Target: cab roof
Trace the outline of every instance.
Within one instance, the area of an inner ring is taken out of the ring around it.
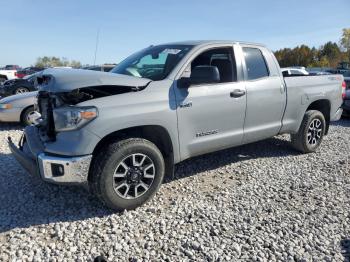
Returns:
[[[257,43],[247,42],[242,41],[224,40],[186,40],[188,41],[183,41],[166,43],[166,45],[183,45],[202,46],[216,44],[242,44],[253,45],[258,46],[265,47],[265,45]]]

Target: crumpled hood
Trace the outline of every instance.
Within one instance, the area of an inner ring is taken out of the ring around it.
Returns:
[[[40,91],[46,91],[55,93],[58,92],[69,92],[76,89],[81,88],[87,87],[110,86],[120,86],[135,87],[137,88],[146,86],[152,80],[148,79],[118,74],[102,72],[89,70],[77,69],[68,69],[54,68],[52,69],[47,69],[42,72],[38,78],[39,88]]]

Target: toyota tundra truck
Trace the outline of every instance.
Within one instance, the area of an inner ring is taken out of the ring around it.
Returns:
[[[39,88],[37,109],[40,114],[35,125],[27,126],[18,145],[9,138],[8,142],[13,155],[27,171],[47,182],[59,184],[76,184],[86,186],[107,206],[116,210],[133,209],[143,204],[155,194],[166,176],[173,176],[175,164],[192,157],[269,138],[281,134],[291,134],[291,144],[302,153],[316,152],[328,131],[330,122],[338,120],[342,113],[343,75],[297,76],[283,77],[278,63],[272,52],[263,45],[231,41],[189,41],[151,46],[128,57],[108,73],[74,69],[47,69],[38,78]]]

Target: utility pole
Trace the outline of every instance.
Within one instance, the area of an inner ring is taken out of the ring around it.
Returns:
[[[99,39],[100,29],[99,27],[97,31],[96,42],[95,49],[94,60],[93,65],[97,64],[96,63],[96,59],[98,47]]]

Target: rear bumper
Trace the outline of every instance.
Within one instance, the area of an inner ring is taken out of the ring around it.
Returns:
[[[92,155],[70,157],[51,155],[44,152],[44,148],[38,134],[37,128],[33,126],[30,126],[25,129],[23,137],[17,147],[9,137],[8,141],[9,147],[16,160],[18,161],[27,172],[42,179],[47,182],[57,184],[82,185],[87,184],[87,181]]]
[[[341,118],[343,111],[342,107],[341,109],[340,107],[335,113],[333,116],[332,115],[330,121],[337,121]]]

